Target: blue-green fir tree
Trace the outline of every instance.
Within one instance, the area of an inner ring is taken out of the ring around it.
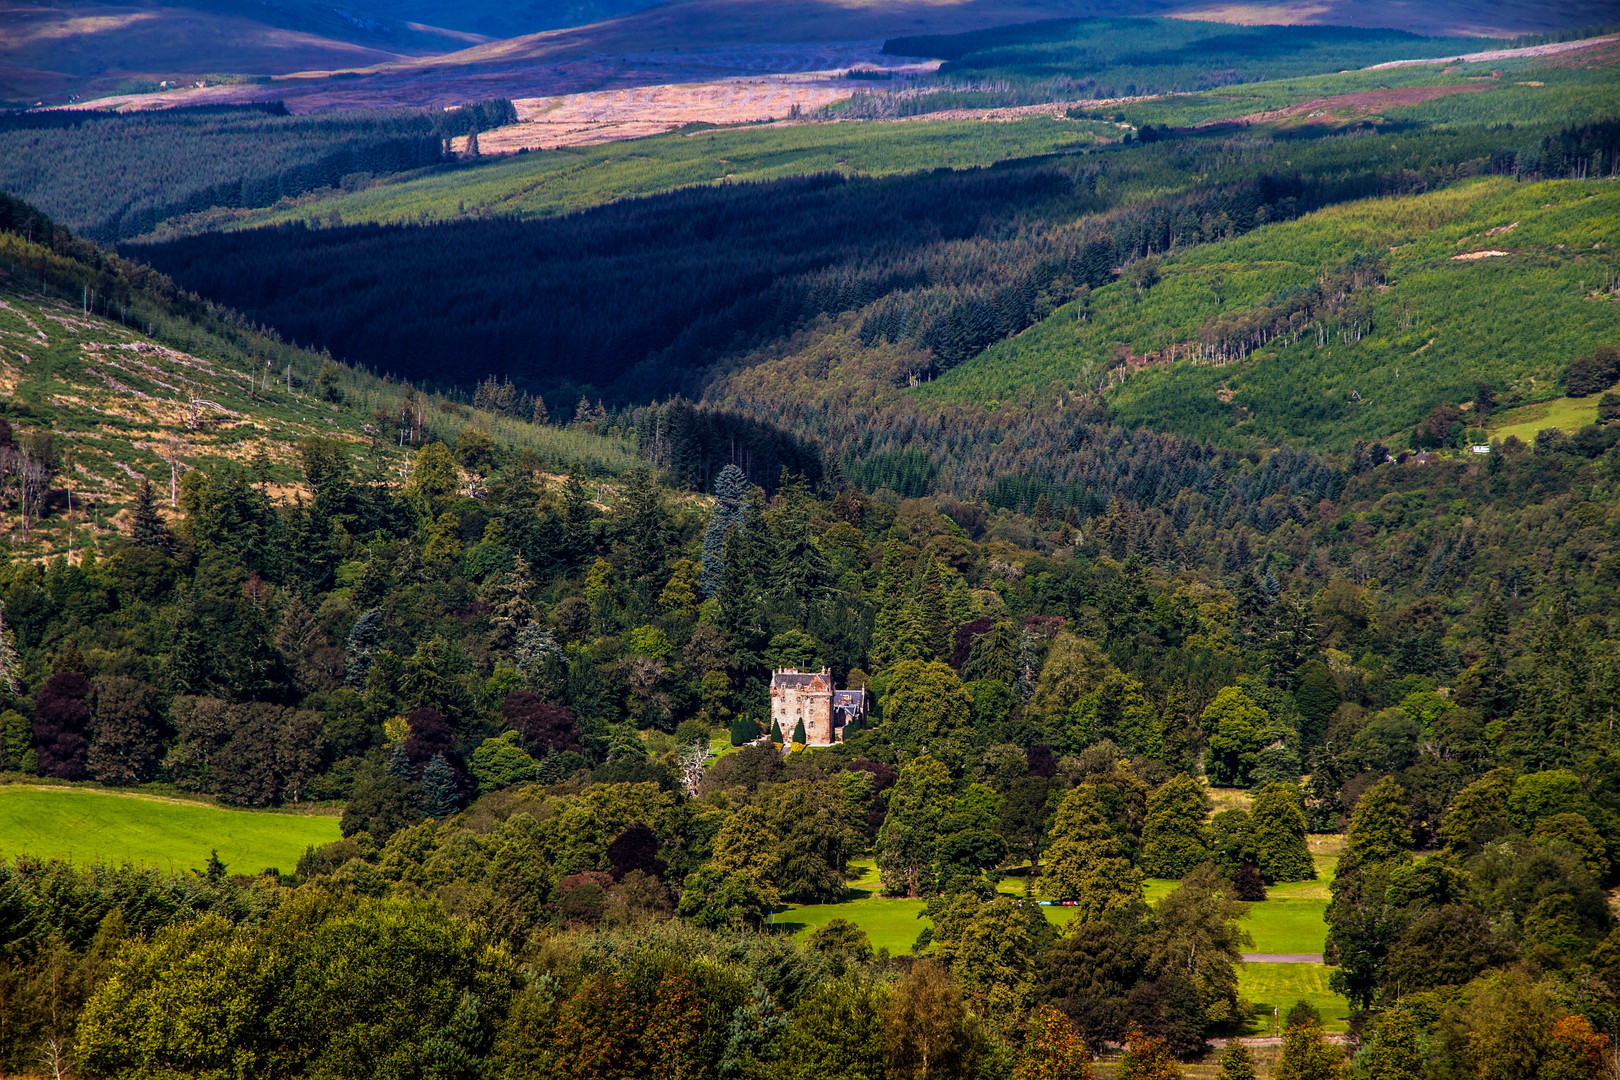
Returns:
[[[702,545],[702,565],[699,582],[701,591],[705,597],[712,597],[719,591],[723,579],[725,537],[729,531],[743,523],[743,507],[749,488],[746,475],[735,465],[727,465],[716,478],[714,486],[716,498]]]
[[[345,686],[357,689],[363,689],[378,646],[382,627],[382,611],[378,608],[373,608],[363,613],[356,621],[348,635],[345,652]]]
[[[435,818],[445,818],[459,809],[459,793],[454,772],[442,754],[436,754],[425,768],[423,773],[420,805],[424,813]]]

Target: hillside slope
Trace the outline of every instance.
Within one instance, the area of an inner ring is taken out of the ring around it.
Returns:
[[[1224,444],[1299,441],[1334,450],[1409,428],[1437,405],[1474,401],[1476,382],[1491,383],[1507,404],[1554,398],[1569,359],[1620,338],[1620,296],[1616,254],[1620,239],[1620,190],[1611,181],[1559,181],[1525,185],[1494,179],[1421,196],[1374,200],[1333,208],[1170,257],[1162,266],[1162,280],[1141,294],[1125,281],[1097,290],[1082,322],[1072,307],[918,389],[921,398],[966,403],[1016,398],[1023,389],[1059,382],[1082,390],[1106,389],[1110,415],[1121,424],[1178,432]]]
[[[49,465],[29,507],[14,505],[0,517],[13,542],[40,556],[83,548],[101,534],[127,530],[127,511],[144,481],[151,481],[167,507],[173,484],[187,471],[231,462],[250,468],[273,497],[285,500],[307,495],[299,444],[314,435],[334,440],[371,483],[399,483],[407,454],[429,437],[453,442],[468,427],[479,427],[504,451],[532,451],[542,467],[558,473],[577,461],[597,474],[620,472],[636,459],[633,443],[484,411],[337,364],[248,327],[233,316],[180,297],[164,300],[160,278],[150,290],[131,289],[130,278],[97,271],[11,232],[0,232],[0,420],[5,502],[14,503],[23,480],[19,446]]]

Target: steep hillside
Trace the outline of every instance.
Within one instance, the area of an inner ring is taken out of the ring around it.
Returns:
[[[1523,185],[1498,178],[1431,194],[1350,204],[1168,257],[1155,284],[1141,290],[1124,280],[1094,292],[1084,313],[1067,307],[1019,337],[997,346],[915,392],[921,398],[962,403],[1017,399],[1024,389],[1060,383],[1082,392],[1104,390],[1111,417],[1121,424],[1174,431],[1223,444],[1301,442],[1333,450],[1409,429],[1437,405],[1474,402],[1477,383],[1490,384],[1506,406],[1557,397],[1564,366],[1601,343],[1620,341],[1620,190],[1610,180],[1560,181]]]
[[[8,231],[0,231],[0,422],[0,517],[12,543],[39,556],[83,548],[98,535],[128,527],[126,512],[144,481],[151,481],[167,507],[180,476],[228,462],[247,467],[277,500],[307,496],[300,444],[313,436],[331,439],[370,483],[397,485],[407,456],[429,438],[453,442],[472,427],[490,436],[498,455],[531,452],[537,465],[557,474],[576,462],[599,474],[621,471],[636,459],[633,443],[478,409],[345,367],[251,328],[229,314],[174,295],[171,284],[112,261],[97,269]]]

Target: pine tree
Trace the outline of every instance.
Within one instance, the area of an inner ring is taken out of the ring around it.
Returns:
[[[515,636],[512,652],[514,662],[520,672],[527,677],[536,674],[548,661],[562,661],[564,655],[551,630],[531,622],[524,625]]]
[[[795,483],[783,490],[781,507],[772,513],[770,523],[772,544],[770,578],[773,599],[794,614],[801,616],[824,599],[833,578],[832,566],[826,555],[816,543],[809,525],[806,505],[807,497],[796,477]]]
[[[348,636],[345,651],[346,664],[345,685],[355,689],[363,689],[379,644],[382,625],[382,611],[376,607],[363,613],[353,626]]]
[[[445,818],[459,809],[459,793],[454,772],[442,754],[435,754],[423,772],[420,805],[424,813],[435,818]]]
[[[171,536],[165,522],[156,509],[156,498],[150,481],[146,479],[137,495],[131,529],[131,542],[136,546],[167,553],[171,546]]]
[[[491,643],[497,648],[508,648],[514,645],[520,629],[531,623],[535,613],[530,597],[533,587],[529,564],[520,553],[514,553],[512,570],[498,575],[489,596],[493,634]]]
[[[916,601],[918,621],[924,655],[919,659],[948,659],[950,652],[952,627],[947,608],[944,584],[936,561],[929,557],[926,561]]]

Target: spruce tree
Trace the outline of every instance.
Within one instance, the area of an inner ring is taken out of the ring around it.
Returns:
[[[1216,1080],[1256,1080],[1256,1073],[1252,1055],[1245,1044],[1237,1039],[1231,1039],[1219,1059],[1219,1070]]]
[[[1272,783],[1256,792],[1250,813],[1259,869],[1267,885],[1282,882],[1314,880],[1316,873],[1306,840],[1307,826],[1298,789],[1292,784]]]
[[[702,595],[712,597],[720,590],[724,573],[724,551],[727,534],[743,521],[743,503],[749,487],[746,475],[735,465],[727,465],[716,478],[714,485],[715,501],[702,545],[702,568],[699,580]]]
[[[772,743],[779,745],[783,744],[783,735],[778,722],[773,719],[771,726],[770,737]]]
[[[171,545],[171,536],[163,519],[156,509],[156,500],[150,480],[145,480],[137,496],[131,528],[131,542],[136,546],[167,553]]]
[[[807,740],[804,722],[801,718],[795,725],[792,736],[792,743],[798,745],[805,745]]]
[[[389,775],[409,782],[414,779],[414,770],[402,742],[394,746],[387,769]]]
[[[454,772],[442,754],[435,754],[423,772],[420,806],[424,813],[435,818],[445,818],[459,809],[459,793]]]
[[[952,627],[946,603],[945,588],[937,563],[930,557],[926,562],[919,588],[916,604],[919,634],[923,652],[922,659],[948,659],[950,655]]]
[[[345,686],[356,689],[363,689],[380,640],[382,625],[382,613],[380,609],[374,608],[363,613],[356,621],[348,635],[345,652]]]

